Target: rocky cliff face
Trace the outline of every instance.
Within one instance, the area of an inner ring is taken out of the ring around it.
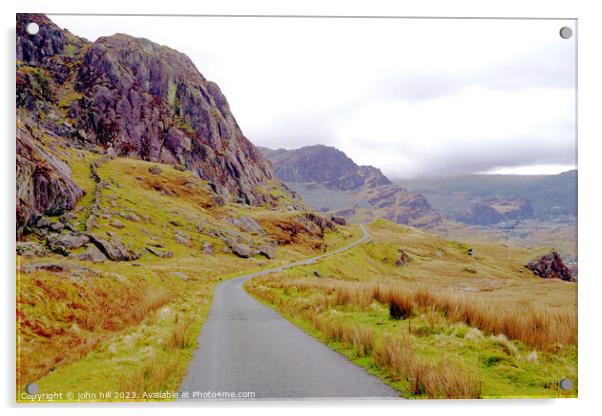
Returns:
[[[286,182],[314,182],[322,185],[329,189],[345,191],[358,189],[364,186],[370,186],[391,185],[392,183],[384,176],[380,170],[371,166],[358,166],[343,152],[335,148],[321,145],[308,146],[293,150],[277,149],[279,150],[261,149],[272,164],[278,178]]]
[[[454,215],[454,219],[463,222],[467,224],[487,226],[507,221],[513,221],[532,218],[534,215],[534,210],[529,200],[520,198],[508,198],[490,197],[492,198],[476,199],[469,208]]]
[[[274,178],[271,168],[262,155],[243,134],[229,108],[228,102],[216,84],[205,79],[186,55],[147,40],[120,34],[101,38],[93,43],[60,29],[44,15],[18,14],[17,19],[17,113],[22,126],[30,135],[17,134],[18,162],[27,158],[28,140],[45,133],[63,137],[69,146],[106,150],[117,155],[182,166],[208,181],[215,191],[230,200],[253,205],[263,204],[267,198],[258,188]],[[36,218],[39,212],[54,212],[56,201],[39,200],[38,195],[70,195],[61,206],[69,210],[72,200],[80,194],[67,185],[69,174],[50,163],[46,166],[49,177],[61,177],[60,181],[37,182],[42,193],[21,192],[17,201],[18,231]],[[33,182],[32,170],[17,168],[17,189],[26,189],[25,184]],[[25,32],[27,22],[36,22],[41,28],[38,34],[30,35]]]
[[[270,160],[279,179],[294,185],[294,189],[314,208],[321,211],[332,211],[337,215],[360,221],[384,218],[403,224],[426,228],[432,228],[441,223],[442,219],[438,211],[432,208],[428,200],[421,195],[412,193],[393,183],[377,168],[370,166],[359,166],[338,149],[321,145],[316,145],[293,150],[280,149],[276,150],[261,148],[265,156]]]

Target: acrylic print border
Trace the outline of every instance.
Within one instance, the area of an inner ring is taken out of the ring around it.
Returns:
[[[549,20],[574,21],[575,27],[574,35],[575,37],[575,147],[574,145],[575,153],[576,166],[578,170],[577,148],[578,150],[578,57],[578,19],[574,18],[560,18],[546,17],[542,18],[520,17],[471,17],[413,16],[388,16],[384,15],[378,16],[346,15],[297,15],[259,14],[157,14],[99,13],[46,13],[48,17],[57,16],[109,16],[132,17],[162,17],[195,18],[199,17],[206,18],[277,18],[275,19],[290,18],[325,19],[401,19],[424,20],[429,19],[452,20]],[[19,293],[20,287],[20,281],[19,274],[17,271],[17,294]],[[19,351],[19,339],[20,333],[18,330],[17,335],[17,351]],[[18,364],[21,356],[18,353],[16,359]],[[16,262],[20,262],[20,257],[18,257]],[[578,215],[576,220],[579,221]]]

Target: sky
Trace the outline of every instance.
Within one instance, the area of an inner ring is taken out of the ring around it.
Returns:
[[[60,26],[92,41],[101,36],[123,33],[146,38],[186,53],[206,78],[217,83],[228,100],[231,109],[246,137],[258,146],[292,149],[315,144],[330,145],[342,150],[358,164],[376,166],[391,178],[452,175],[470,173],[553,174],[576,168],[575,105],[575,58],[576,36],[563,40],[558,33],[562,26],[576,27],[572,20],[372,19],[317,19],[301,18],[66,16],[51,15],[51,19]]]

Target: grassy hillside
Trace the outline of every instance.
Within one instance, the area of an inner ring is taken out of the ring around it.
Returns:
[[[558,389],[558,382],[563,376],[577,380],[577,284],[554,280],[540,279],[524,268],[524,264],[539,253],[533,250],[508,248],[499,244],[483,243],[467,244],[379,219],[370,225],[371,240],[347,252],[322,260],[314,265],[300,267],[251,280],[246,285],[250,293],[275,308],[301,327],[393,386],[405,397],[556,397],[576,395],[576,389],[566,393]]]
[[[62,218],[48,217],[51,223],[105,237],[110,233],[121,241],[134,258],[129,261],[110,261],[94,262],[82,256],[87,249],[81,247],[63,255],[49,251],[38,257],[17,256],[17,309],[18,343],[17,383],[20,393],[26,384],[35,381],[43,392],[92,392],[115,391],[130,392],[127,397],[80,397],[86,400],[139,400],[141,391],[174,390],[178,388],[196,345],[196,339],[209,308],[213,288],[220,280],[269,266],[280,264],[338,247],[358,235],[354,226],[322,229],[307,219],[302,212],[278,210],[271,202],[259,208],[224,203],[211,192],[206,182],[189,172],[170,166],[123,158],[112,158],[86,151],[52,145],[53,138],[47,136],[44,143],[71,167],[74,179],[86,192],[70,216]],[[272,258],[257,253],[245,259],[234,254],[228,240],[235,240],[251,247],[273,246]],[[44,236],[28,234],[24,242],[46,247],[48,242]],[[286,195],[273,184],[264,189],[277,201]],[[261,224],[261,230],[252,230],[236,221],[245,218],[252,218],[251,224]]]

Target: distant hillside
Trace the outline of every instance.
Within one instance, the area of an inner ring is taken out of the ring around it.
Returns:
[[[438,210],[454,219],[467,223],[479,223],[479,221],[471,221],[469,213],[473,212],[477,215],[488,209],[484,206],[493,207],[500,215],[491,212],[494,218],[500,221],[515,219],[525,219],[529,218],[543,220],[557,219],[561,217],[575,217],[577,213],[577,170],[572,170],[556,175],[466,175],[450,177],[439,177],[415,179],[400,179],[395,182],[411,191],[423,193]],[[500,209],[501,205],[514,213],[509,217],[504,217],[504,209]]]
[[[314,145],[293,150],[260,148],[264,155],[272,164],[276,176],[290,186],[313,208],[324,212],[328,211],[354,221],[365,222],[378,218],[384,218],[400,223],[425,228],[432,228],[440,224],[441,216],[422,195],[410,192],[399,186],[394,184],[377,168],[370,166],[359,166],[340,150],[325,145]]]

